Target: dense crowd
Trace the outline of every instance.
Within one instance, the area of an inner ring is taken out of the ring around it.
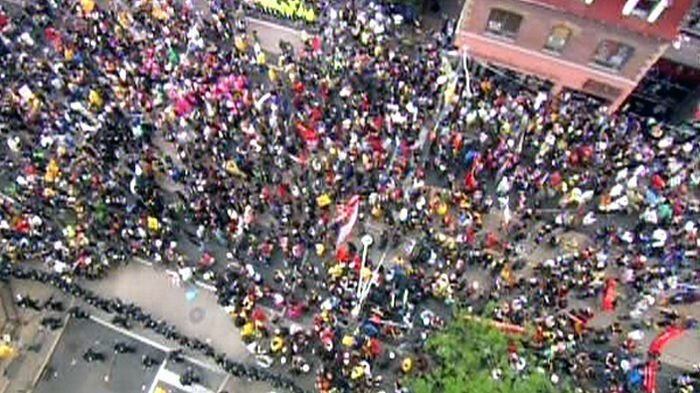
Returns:
[[[276,57],[263,49],[255,32],[247,32],[243,9],[233,2],[211,1],[204,13],[189,2],[133,0],[102,7],[89,0],[35,1],[19,12],[0,11],[0,125],[3,135],[2,258],[12,263],[35,259],[59,275],[102,278],[112,266],[138,257],[185,269],[216,285],[221,305],[230,313],[262,366],[283,368],[296,375],[315,373],[318,391],[404,390],[400,377],[425,370],[430,362],[422,347],[430,332],[441,327],[452,309],[463,309],[509,325],[533,324],[537,333],[532,342],[539,364],[554,376],[571,374],[581,388],[618,392],[637,390],[646,358],[634,349],[642,331],[670,324],[695,329],[695,322],[672,311],[659,316],[654,305],[697,302],[697,187],[700,180],[697,136],[674,133],[662,124],[623,113],[609,115],[604,107],[566,93],[556,96],[511,86],[448,55],[451,24],[431,35],[415,36],[379,5],[324,7],[317,35],[307,36],[298,52],[282,41]],[[586,327],[588,321],[601,312],[599,302],[613,281],[623,295],[611,300],[620,320],[604,331]],[[350,237],[338,239],[356,205],[359,217]],[[564,253],[572,231],[587,238]],[[678,391],[691,392],[694,379],[684,375]],[[553,253],[554,257],[536,258],[527,245]],[[365,246],[381,252],[382,258],[363,255]],[[359,242],[368,233],[373,244]],[[491,274],[474,278],[474,271]]]

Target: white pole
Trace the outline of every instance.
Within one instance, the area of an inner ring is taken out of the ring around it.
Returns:
[[[368,245],[363,244],[363,254],[361,262],[360,270],[358,274],[358,279],[356,291],[356,295],[359,301],[359,296],[361,295],[362,281],[362,272],[364,268],[366,261],[368,250]]]
[[[358,281],[356,291],[356,295],[358,299],[361,294],[362,284],[362,272],[365,266],[368,251],[368,247],[373,243],[372,237],[368,234],[361,237],[361,242],[363,246],[363,255],[360,270],[358,274]]]
[[[470,74],[467,65],[467,51],[465,47],[462,59],[463,67],[465,75],[466,81],[467,98],[472,98],[471,81]]]
[[[457,23],[455,30],[455,34],[459,34],[461,30],[463,22],[467,7],[469,7],[471,2],[471,1],[467,0],[469,1],[465,1],[464,5],[460,13],[460,16]]]
[[[364,299],[368,294],[371,287],[373,283],[373,279],[376,274],[378,274],[379,269],[381,268],[384,263],[386,256],[388,251],[385,251],[383,254],[381,259],[379,263],[368,280],[369,281],[365,284],[365,288],[362,291],[362,299],[364,302]]]
[[[374,277],[378,272],[378,271],[383,264],[387,253],[387,251],[385,251],[379,263],[369,278],[367,283],[362,290],[356,306],[352,311],[352,315],[356,318],[359,314],[372,286]]]

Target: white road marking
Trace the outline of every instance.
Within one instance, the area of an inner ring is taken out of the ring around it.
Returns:
[[[249,23],[261,25],[270,28],[282,31],[299,36],[300,35],[300,31],[292,28],[275,23],[251,17],[245,17]]]
[[[193,384],[189,386],[183,386],[180,382],[180,376],[172,371],[162,368],[156,377],[156,381],[162,381],[170,385],[175,387],[179,390],[183,391],[187,393],[212,393],[209,389],[199,384]]]
[[[117,326],[96,316],[92,315],[91,314],[90,319],[95,322],[105,327],[145,344],[167,353],[172,352],[175,348],[167,346],[141,335]],[[195,358],[185,356],[185,360],[200,367],[204,368],[210,371],[218,373],[223,373],[220,369]]]
[[[167,358],[162,361],[160,366],[159,367],[151,385],[148,391],[148,393],[154,393],[155,390],[159,381],[159,376],[161,372],[165,369],[167,362]]]
[[[222,392],[225,387],[230,379],[231,379],[231,375],[227,373],[224,379],[218,388],[217,387],[216,393],[218,393]]]

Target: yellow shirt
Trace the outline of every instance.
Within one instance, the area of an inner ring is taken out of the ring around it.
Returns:
[[[101,96],[97,91],[93,90],[91,90],[88,97],[89,103],[92,106],[96,108],[101,108],[104,102]]]
[[[94,10],[95,6],[95,1],[93,0],[81,0],[80,2],[83,9],[83,12],[87,14],[91,13]]]

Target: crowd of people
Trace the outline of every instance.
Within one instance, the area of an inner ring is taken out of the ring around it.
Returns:
[[[416,35],[377,3],[320,7],[318,31],[296,49],[283,41],[274,57],[246,27],[244,10],[234,1],[187,2],[136,0],[103,5],[89,0],[40,0],[14,11],[0,9],[0,127],[3,135],[2,258],[9,263],[37,261],[61,276],[101,278],[114,266],[138,257],[181,268],[192,268],[196,276],[215,284],[221,304],[232,316],[261,366],[284,369],[301,379],[314,374],[318,391],[405,391],[401,377],[426,370],[430,361],[422,346],[457,308],[509,325],[533,324],[537,333],[531,343],[540,365],[555,375],[571,375],[582,389],[620,392],[637,390],[640,381],[631,377],[647,360],[635,348],[640,332],[671,324],[693,329],[696,322],[671,311],[658,316],[657,305],[697,302],[697,187],[700,180],[697,136],[672,132],[667,126],[626,113],[608,114],[605,107],[567,93],[553,96],[499,80],[499,76],[450,57],[450,24],[431,35]],[[622,295],[608,299],[620,320],[605,331],[586,327],[601,312],[600,299],[613,281]],[[691,392],[694,379],[684,375],[678,391]],[[588,239],[572,246],[568,240],[572,231]],[[555,256],[539,259],[533,248]]]

